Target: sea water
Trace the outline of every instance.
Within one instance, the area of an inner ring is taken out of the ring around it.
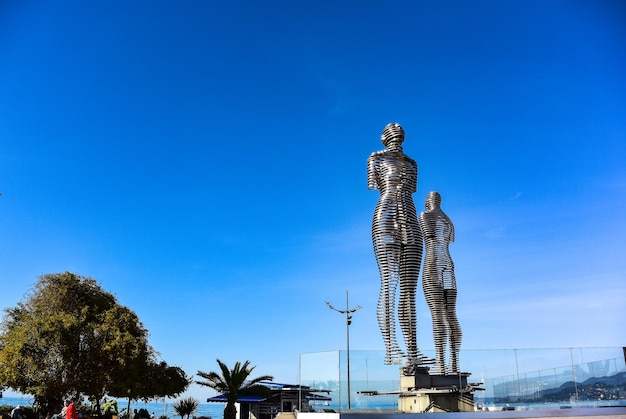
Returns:
[[[143,408],[147,410],[150,414],[154,413],[157,419],[161,416],[166,416],[170,419],[175,419],[179,417],[175,412],[172,406],[176,399],[168,400],[164,402],[151,402],[147,403],[141,402],[131,402],[130,407],[131,413],[135,409],[139,410]],[[200,403],[197,409],[192,416],[197,417],[203,416],[215,419],[223,419],[223,411],[226,404],[220,403]],[[18,405],[25,406],[32,406],[34,398],[26,396],[20,397],[4,397],[0,398],[0,405],[8,405],[14,407]],[[121,411],[128,407],[128,399],[118,399],[118,409]]]

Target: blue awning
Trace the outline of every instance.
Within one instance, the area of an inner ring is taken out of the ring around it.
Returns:
[[[246,395],[248,396],[242,396],[237,399],[237,403],[259,403],[267,398],[262,396]],[[226,403],[227,399],[225,395],[221,394],[207,399],[207,402],[215,402]]]
[[[312,389],[308,386],[304,386],[289,384],[278,383],[270,381],[262,381],[257,384],[267,387],[272,395],[275,396],[279,394],[284,394],[288,392],[295,392],[297,391],[302,392],[303,397],[309,400],[320,400],[327,401],[331,400],[329,397],[315,394],[316,392],[325,393],[330,393],[330,390],[322,389]],[[251,395],[246,395],[238,397],[237,402],[242,403],[259,403],[266,400],[269,396]],[[213,402],[226,403],[228,398],[223,394],[221,394],[207,399],[207,402]]]

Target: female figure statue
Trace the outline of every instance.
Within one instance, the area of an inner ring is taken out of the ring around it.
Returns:
[[[447,215],[440,209],[441,197],[438,192],[429,192],[425,202],[425,211],[420,214],[420,222],[426,245],[426,253],[423,276],[423,288],[427,303],[430,309],[432,318],[436,357],[435,363],[437,374],[459,373],[459,357],[462,335],[456,312],[456,306],[457,290],[453,262],[449,252],[449,243],[455,240],[454,226]],[[448,343],[450,352],[450,365],[446,370],[445,350]]]
[[[402,146],[405,136],[401,125],[393,123],[387,125],[382,132],[381,140],[386,149],[372,154],[368,160],[368,189],[379,189],[380,195],[373,218],[372,229],[373,246],[379,270],[381,284],[377,310],[377,319],[386,348],[385,364],[399,364],[404,361],[411,365],[418,365],[422,358],[417,345],[415,298],[422,256],[423,239],[412,196],[417,188],[418,167],[415,161],[403,153]],[[396,289],[399,282],[400,290],[398,316],[407,351],[406,359],[397,342],[395,320]]]

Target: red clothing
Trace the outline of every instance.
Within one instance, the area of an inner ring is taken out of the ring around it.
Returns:
[[[78,417],[76,409],[74,404],[73,402],[67,407],[66,414],[66,419],[78,419]]]

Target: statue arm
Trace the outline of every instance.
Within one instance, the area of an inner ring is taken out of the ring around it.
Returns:
[[[449,229],[450,233],[449,234],[449,240],[450,242],[454,242],[455,240],[455,230],[454,225],[451,221],[447,215],[445,215],[445,217],[450,228]]]
[[[368,189],[373,190],[379,189],[378,184],[376,178],[376,159],[375,155],[371,155],[368,159],[367,169],[368,181]]]
[[[451,236],[450,241],[453,242],[455,241],[455,231],[454,226],[451,222]]]
[[[413,193],[417,192],[418,171],[418,167],[416,162],[412,159],[408,157],[406,158],[413,167],[413,176],[411,176],[411,183],[410,188],[411,186],[411,192]]]
[[[434,237],[433,230],[430,225],[428,220],[429,216],[426,212],[422,212],[419,217],[419,223],[424,239],[431,237]]]

